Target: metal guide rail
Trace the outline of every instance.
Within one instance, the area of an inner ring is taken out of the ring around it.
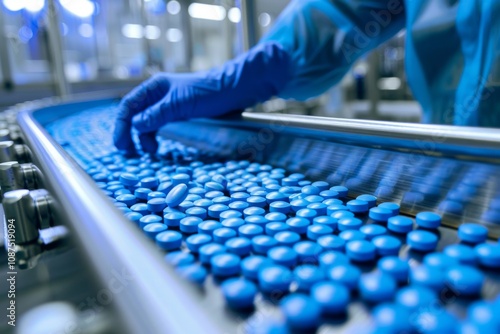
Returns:
[[[328,256],[314,258],[311,263],[283,264],[292,275],[289,300],[286,292],[258,293],[253,308],[235,312],[227,295],[226,280],[216,273],[217,264],[212,258],[202,266],[183,271],[178,267],[175,271],[162,258],[172,241],[158,239],[160,233],[171,231],[168,237],[182,235],[183,254],[193,253],[195,258],[201,260],[203,252],[196,243],[209,238],[199,233],[190,239],[191,230],[182,223],[168,227],[167,215],[172,213],[185,215],[190,206],[174,205],[167,199],[174,184],[164,186],[164,195],[156,194],[160,200],[147,205],[160,205],[165,211],[160,215],[142,208],[141,217],[150,217],[136,222],[140,229],[123,216],[141,199],[136,191],[144,188],[148,181],[135,181],[135,175],[123,175],[128,170],[113,166],[130,164],[129,170],[151,169],[157,163],[156,182],[174,182],[175,166],[185,166],[199,172],[198,160],[209,168],[236,168],[235,161],[255,161],[255,166],[272,166],[285,175],[302,175],[300,178],[348,188],[348,197],[340,196],[339,205],[349,209],[353,219],[341,223],[337,218],[333,230],[340,229],[340,224],[358,224],[366,226],[362,244],[371,244],[375,235],[369,234],[381,228],[400,246],[389,254],[398,254],[417,274],[426,253],[415,251],[407,243],[406,234],[387,232],[387,217],[368,214],[368,207],[357,212],[358,203],[352,200],[363,194],[376,195],[375,202],[396,202],[402,217],[413,217],[425,210],[439,213],[444,224],[455,227],[470,221],[487,227],[490,239],[485,243],[495,245],[500,231],[500,179],[498,130],[479,131],[465,128],[459,137],[455,128],[394,124],[244,113],[245,122],[238,117],[171,123],[160,131],[160,163],[146,157],[132,162],[118,154],[110,141],[115,100],[111,98],[21,107],[17,117],[36,169],[31,188],[20,182],[11,185],[4,201],[16,202],[7,205],[7,216],[22,216],[19,202],[29,202],[33,216],[40,217],[37,227],[29,227],[32,234],[26,233],[26,245],[38,238],[40,232],[61,224],[68,227],[73,242],[88,261],[88,270],[95,275],[95,285],[105,287],[116,277],[116,270],[124,272],[131,282],[121,291],[113,294],[111,324],[119,323],[130,332],[223,333],[260,333],[266,327],[301,329],[293,326],[296,303],[310,303],[305,283],[297,278],[309,271],[325,270],[324,261],[339,255],[322,243]],[[347,314],[317,319],[306,311],[302,320],[313,327],[320,325],[319,332],[335,330],[336,332],[370,331],[379,319],[368,302],[370,293],[351,292]],[[235,228],[243,239],[252,240],[253,233],[268,235],[282,246],[299,251],[298,245],[311,245],[321,236],[287,222],[293,229],[278,237],[256,222],[246,231]],[[467,319],[473,299],[462,296],[471,290],[451,289],[447,284],[447,294],[430,297],[446,315],[442,322]],[[470,269],[484,280],[481,286],[481,298],[492,299],[500,293],[498,266],[481,265],[480,270]],[[446,248],[462,239],[455,230],[441,227],[428,233],[438,237],[436,251],[454,253]],[[355,264],[363,278],[360,281],[380,278],[372,277],[377,262],[357,261],[352,253],[345,258]],[[266,204],[265,208],[288,218],[309,219],[283,203],[276,211]],[[251,247],[239,255],[240,246],[219,246],[240,257],[242,261],[259,253]],[[223,219],[207,207],[202,220],[214,220],[209,224],[223,224]],[[340,230],[334,238],[356,241],[356,233]],[[188,283],[202,272],[201,288]],[[451,249],[473,249],[474,242]],[[223,197],[232,198],[232,191],[221,189]],[[411,325],[413,330],[426,327],[417,321]],[[262,286],[262,281],[251,283],[243,288]],[[144,182],[144,187],[138,189],[132,182]],[[110,187],[121,185],[113,191],[127,190],[115,195]],[[417,317],[437,316],[434,312],[418,315]],[[150,186],[158,193],[162,183]],[[121,332],[108,326],[101,331]],[[291,180],[290,188],[296,187],[299,180]],[[59,246],[41,251],[50,253]],[[317,202],[317,213],[324,208]],[[242,295],[236,295],[236,307]],[[205,190],[215,190],[205,183]],[[323,217],[327,226],[332,221]],[[113,206],[106,195],[113,198]]]

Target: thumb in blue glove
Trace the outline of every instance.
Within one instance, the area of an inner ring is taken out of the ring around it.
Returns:
[[[198,117],[210,117],[219,116],[232,111],[245,109],[257,103],[265,101],[278,94],[289,78],[290,74],[290,63],[289,56],[277,42],[269,42],[258,45],[246,53],[226,63],[221,67],[204,72],[176,74],[162,73],[154,76],[130,92],[120,103],[114,133],[114,143],[118,149],[134,152],[135,148],[131,136],[132,127],[138,130],[142,148],[145,152],[156,153],[157,144],[154,138],[156,131],[165,124],[175,121]]]

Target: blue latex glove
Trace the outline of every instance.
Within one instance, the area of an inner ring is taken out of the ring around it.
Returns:
[[[154,76],[130,92],[120,103],[114,133],[114,143],[118,149],[135,152],[134,144],[131,137],[131,131],[132,127],[138,130],[142,149],[146,152],[155,153],[158,147],[155,137],[156,130],[169,122],[199,117],[213,117],[237,110],[242,110],[255,104],[267,100],[278,93],[289,79],[290,65],[289,57],[279,44],[272,42],[260,44],[241,56],[225,63],[222,67],[204,72],[176,74],[162,73]]]

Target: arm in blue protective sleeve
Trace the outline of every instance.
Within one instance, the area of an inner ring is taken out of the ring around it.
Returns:
[[[154,76],[130,92],[121,102],[118,107],[118,116],[115,123],[114,136],[114,142],[118,149],[135,152],[134,144],[131,135],[132,126],[138,131],[142,149],[147,152],[154,153],[158,147],[154,137],[157,130],[168,122],[199,117],[213,117],[237,110],[242,110],[277,95],[289,79],[290,58],[278,43],[270,41],[260,44],[236,58],[227,62],[221,67],[203,72],[175,74],[163,73]]]
[[[281,13],[270,32],[262,38],[261,43],[276,41],[291,55],[291,78],[279,93],[279,97],[304,100],[321,94],[340,81],[351,66],[357,59],[368,51],[376,47],[398,33],[405,25],[405,9],[404,0],[292,0],[285,10]]]

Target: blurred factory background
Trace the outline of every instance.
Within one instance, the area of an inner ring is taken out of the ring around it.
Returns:
[[[112,0],[0,0],[0,110],[16,103],[47,97],[117,89],[125,92],[152,74],[159,71],[180,72],[202,70],[218,65],[242,52],[257,41],[270,27],[289,1],[285,0],[261,0],[251,1],[229,0]],[[404,75],[404,31],[357,63],[338,85],[319,98],[303,103],[275,100],[265,104],[261,110],[338,117],[420,122],[421,109],[412,97]]]

